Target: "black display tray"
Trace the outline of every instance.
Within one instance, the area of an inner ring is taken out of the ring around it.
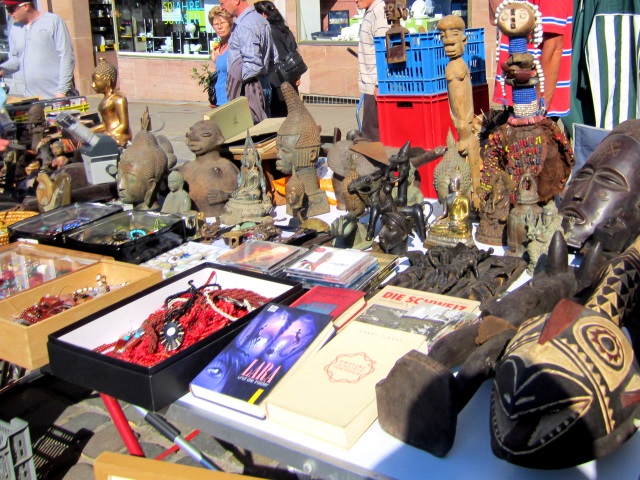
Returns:
[[[78,228],[111,215],[122,212],[122,205],[93,203],[73,203],[20,221],[8,227],[11,240],[22,238],[33,239],[45,244],[63,246],[65,234],[69,234]]]
[[[189,279],[197,286],[205,284],[214,269],[216,273],[215,281],[225,288],[244,288],[272,298],[274,302],[288,304],[302,293],[302,285],[291,281],[210,263],[206,263],[173,277],[100,311],[73,325],[51,334],[48,339],[49,369],[53,375],[86,388],[90,388],[146,409],[157,411],[183,395],[188,391],[190,381],[229,343],[260,309],[253,312],[152,367],[144,367],[93,351],[100,345],[113,342],[128,330],[138,328],[148,316],[162,306],[164,300],[167,296],[187,289]]]
[[[184,221],[181,216],[149,211],[137,210],[125,211],[84,226],[64,235],[65,246],[73,249],[110,256],[117,260],[137,264],[142,263],[182,244],[186,238]],[[129,232],[136,229],[140,229],[151,232],[138,238],[130,239],[118,244],[112,243],[115,239],[114,234],[120,231]]]

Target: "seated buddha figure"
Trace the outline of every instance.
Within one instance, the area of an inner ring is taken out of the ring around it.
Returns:
[[[128,103],[126,97],[116,89],[117,77],[117,71],[116,67],[108,63],[104,58],[100,58],[97,65],[92,74],[92,87],[98,93],[105,94],[98,107],[98,111],[102,119],[102,124],[93,127],[93,131],[97,133],[105,133],[113,138],[119,146],[125,147],[132,137],[132,132],[130,127],[128,111]]]
[[[451,177],[449,185],[449,194],[446,199],[445,210],[433,223],[429,225],[425,242],[425,246],[438,245],[453,246],[460,242],[471,247],[474,244],[472,236],[471,209],[471,204],[470,197],[462,192],[460,187],[461,177],[458,175]]]

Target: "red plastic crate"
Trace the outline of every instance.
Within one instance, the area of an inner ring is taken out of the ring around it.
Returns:
[[[377,96],[380,136],[382,143],[387,146],[400,147],[410,140],[412,146],[431,149],[441,145],[446,145],[446,138],[450,128],[457,140],[457,134],[451,119],[447,93],[431,95],[421,96]],[[435,161],[419,168],[422,193],[428,198],[436,198],[437,194],[433,185],[433,171],[439,161]],[[489,110],[488,84],[473,86],[474,109],[476,114]]]

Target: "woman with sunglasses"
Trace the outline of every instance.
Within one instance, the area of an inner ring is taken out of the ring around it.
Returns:
[[[215,84],[216,104],[211,106],[220,106],[228,102],[226,90],[227,74],[227,63],[229,40],[233,24],[233,17],[227,12],[219,6],[215,6],[208,12],[208,19],[214,30],[217,36],[213,43],[213,47],[211,50],[211,58],[214,64],[213,71],[217,71],[217,76]]]
[[[24,95],[30,97],[35,96],[45,99],[66,97],[73,89],[73,73],[75,61],[71,40],[65,23],[59,16],[52,13],[38,11],[32,1],[2,0],[13,21],[9,28],[9,59],[0,65],[0,74],[21,72],[24,84]]]

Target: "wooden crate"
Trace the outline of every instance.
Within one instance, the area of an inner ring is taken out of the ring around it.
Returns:
[[[38,368],[48,363],[47,343],[48,335],[112,304],[122,300],[161,281],[163,276],[159,270],[108,260],[104,260],[92,265],[0,301],[0,343],[0,358],[29,369]],[[45,294],[56,295],[69,294],[80,288],[96,286],[96,279],[99,274],[105,274],[108,285],[118,285],[126,282],[126,285],[37,323],[27,326],[15,322],[14,317],[20,315],[24,310],[38,302]]]

